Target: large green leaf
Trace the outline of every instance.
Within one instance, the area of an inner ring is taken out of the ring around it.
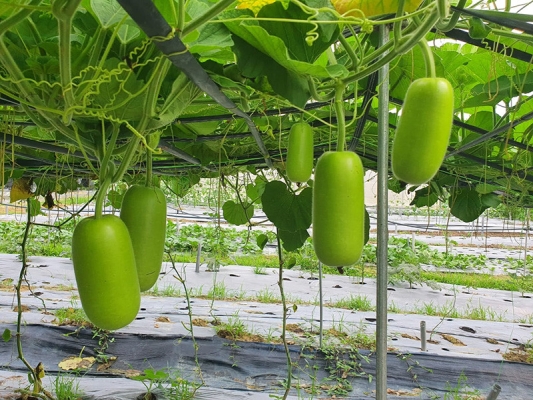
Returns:
[[[496,207],[500,202],[499,197],[493,193],[483,194],[480,193],[473,188],[464,187],[466,188],[456,188],[452,189],[449,199],[450,213],[464,222],[471,222],[475,220],[487,209],[491,207]]]
[[[322,78],[327,78],[345,76],[348,72],[343,66],[337,65],[328,66],[318,65],[292,59],[288,49],[284,42],[281,38],[270,34],[267,30],[260,26],[258,22],[248,18],[240,22],[236,21],[228,21],[224,23],[234,35],[239,37],[258,50],[271,58],[286,69],[302,76],[312,76]],[[246,14],[236,11],[229,11],[225,17],[230,18],[244,17]],[[305,42],[301,42],[301,46],[306,46]]]
[[[533,91],[533,76],[530,74],[521,74],[517,76],[511,76],[503,75],[486,83],[480,84],[473,88],[471,94],[473,96],[464,102],[464,107],[473,107],[487,105],[493,106],[506,99],[510,99],[522,93],[525,93]]]
[[[271,181],[266,184],[262,197],[263,210],[269,220],[280,230],[291,232],[308,229],[311,224],[311,212],[312,190],[308,187],[298,194],[296,194],[290,191],[285,183],[280,181]]]
[[[301,229],[294,232],[283,230],[278,230],[278,233],[282,242],[283,248],[287,251],[294,251],[303,246],[306,241],[309,237],[309,235],[306,229]]]
[[[114,0],[91,0],[90,3],[92,10],[96,16],[101,25],[104,29],[108,29],[122,21],[127,15],[127,14],[120,4]]]
[[[429,185],[415,191],[415,196],[409,205],[413,205],[419,208],[424,207],[430,207],[435,204],[438,200],[438,192],[433,189],[430,185]]]
[[[172,83],[168,82],[168,85],[171,85],[172,90],[166,97],[163,104],[159,109],[159,113],[156,117],[151,119],[147,128],[149,130],[159,129],[174,122],[196,98],[202,94],[202,91],[183,74],[179,74]]]
[[[224,218],[228,223],[236,225],[244,225],[248,223],[253,216],[254,212],[254,206],[249,203],[237,203],[231,200],[229,200],[224,203],[222,207],[223,213]]]
[[[267,55],[261,52],[239,37],[235,37],[233,49],[237,57],[237,63],[243,75],[249,78],[256,78],[266,76],[270,85],[275,92],[284,97],[297,106],[303,107],[310,98],[307,81],[306,79],[285,68]]]
[[[110,79],[103,79],[95,84],[95,92],[92,105],[94,107],[93,111],[122,120],[135,121],[140,119],[145,112],[144,107],[145,101],[144,97],[140,93],[144,86],[144,82],[137,79],[134,73],[124,70],[117,74],[120,69],[119,65],[121,61],[115,58],[111,58],[106,61],[104,69],[109,73]]]
[[[316,28],[311,23],[291,22],[286,19],[301,21],[309,18],[309,14],[305,13],[300,6],[290,2],[287,8],[280,2],[276,2],[262,8],[258,15],[259,18],[265,18],[265,20],[260,22],[260,26],[265,29],[268,33],[281,39],[286,46],[291,59],[310,63],[314,63],[323,52],[326,51],[337,38],[338,32],[338,28],[336,24],[322,24],[318,25],[316,32],[319,35],[317,39],[311,43],[307,43],[306,40],[309,36],[309,32]],[[322,20],[332,20],[332,14],[319,13],[316,18]],[[314,2],[313,7],[327,7],[329,1],[320,0]],[[280,18],[284,19],[283,22],[275,21]]]

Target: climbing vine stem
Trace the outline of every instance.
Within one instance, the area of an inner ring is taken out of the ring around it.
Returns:
[[[419,45],[422,51],[422,55],[423,55],[426,68],[426,76],[431,78],[435,78],[436,76],[436,71],[434,58],[432,50],[428,44],[428,42],[424,39],[419,42]]]
[[[282,332],[281,337],[283,344],[287,360],[287,376],[285,386],[285,390],[284,394],[282,398],[283,400],[287,399],[291,387],[292,379],[292,361],[286,335],[287,331],[286,327],[287,321],[288,312],[286,299],[284,291],[283,280],[283,276],[284,258],[283,258],[281,241],[280,239],[279,232],[276,228],[276,234],[278,254],[279,264],[278,284],[279,288],[282,305]]]
[[[337,120],[337,151],[345,151],[346,140],[345,136],[346,128],[344,102],[343,96],[344,94],[345,84],[339,80],[335,88],[335,98],[334,102],[335,112]]]

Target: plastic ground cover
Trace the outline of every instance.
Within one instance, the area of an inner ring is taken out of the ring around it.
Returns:
[[[264,337],[277,338],[281,332],[281,305],[262,303],[249,300],[259,293],[277,293],[277,274],[257,275],[250,267],[224,266],[217,272],[194,272],[194,264],[180,265],[178,269],[183,274],[187,288],[196,295],[188,305],[169,265],[165,264],[164,273],[158,283],[160,290],[173,288],[174,298],[144,295],[138,319],[128,326],[114,333],[107,353],[117,358],[114,364],[98,372],[96,363],[78,379],[88,399],[133,399],[145,390],[142,384],[127,377],[135,371],[172,368],[189,380],[199,380],[190,331],[189,316],[209,322],[204,326],[192,326],[198,349],[197,357],[205,384],[196,394],[196,398],[245,399],[266,399],[283,393],[282,383],[287,375],[287,361],[282,345],[234,340],[217,336],[213,320],[225,322],[238,318],[252,331]],[[437,290],[424,287],[412,290],[400,284],[389,292],[389,300],[399,304],[428,303],[445,304],[453,299],[456,308],[481,305],[503,315],[502,322],[431,317],[405,313],[389,313],[389,333],[388,377],[389,398],[444,398],[445,394],[455,389],[485,397],[495,382],[502,387],[499,399],[530,399],[533,387],[533,366],[504,360],[501,355],[520,348],[532,338],[533,326],[519,321],[531,308],[532,300],[512,293],[478,290],[462,291],[447,287]],[[81,355],[94,356],[97,342],[91,329],[78,330],[71,326],[57,326],[53,312],[60,308],[76,307],[73,272],[70,259],[31,257],[27,278],[32,290],[23,292],[23,304],[28,308],[23,314],[24,324],[22,330],[24,354],[31,364],[43,362],[49,380],[62,371],[58,364],[66,358]],[[336,383],[328,369],[332,362],[327,353],[316,350],[320,311],[318,305],[318,281],[315,275],[298,271],[285,271],[284,282],[290,305],[297,303],[299,308],[290,311],[287,323],[301,327],[303,333],[291,331],[291,356],[295,366],[290,399],[328,398],[327,387]],[[322,319],[325,331],[333,327],[350,335],[375,333],[375,314],[325,306]],[[339,357],[346,361],[356,356],[360,366],[356,376],[346,376],[353,388],[344,398],[363,399],[374,397],[376,364],[373,354],[366,350],[347,349]],[[17,357],[14,339],[0,345],[0,398],[11,398],[15,389],[27,384],[26,371]],[[375,283],[370,279],[362,286],[346,276],[325,276],[323,280],[324,301],[330,305],[347,296],[375,296]],[[0,331],[15,329],[14,293],[5,283],[0,293]],[[17,279],[21,263],[14,255],[1,255],[0,260],[0,280]],[[234,301],[212,300],[206,296],[217,284],[235,297]],[[426,353],[420,350],[420,324],[426,322],[428,342]],[[309,393],[314,387],[319,393]]]

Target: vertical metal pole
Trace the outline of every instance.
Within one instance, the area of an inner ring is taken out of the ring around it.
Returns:
[[[196,265],[195,272],[198,273],[200,272],[201,259],[202,243],[203,242],[199,242],[198,244],[196,260]]]
[[[320,350],[322,348],[323,336],[323,291],[322,280],[323,276],[322,271],[322,264],[320,261],[318,265],[319,269],[319,322],[319,346]]]
[[[529,212],[529,208],[527,208],[526,211],[526,220],[524,248],[524,256],[523,271],[523,275],[526,276],[527,274],[527,257],[528,241],[530,225]]]
[[[376,400],[387,400],[387,295],[388,273],[388,187],[389,131],[389,68],[388,63],[379,70],[379,85],[378,101],[379,105],[378,116],[378,161],[377,166],[378,170],[377,215],[377,259],[376,330]],[[389,27],[383,24],[380,28],[380,46],[385,45],[389,39]]]
[[[492,389],[488,396],[487,396],[486,400],[496,400],[499,395],[501,391],[501,386],[498,384],[494,384]]]
[[[421,321],[420,324],[420,331],[421,347],[421,351],[425,352],[427,349],[427,345],[426,326],[426,321]]]

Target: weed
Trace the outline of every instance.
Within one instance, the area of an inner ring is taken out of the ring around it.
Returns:
[[[467,304],[467,308],[464,314],[463,318],[475,320],[496,321],[500,321],[500,322],[505,320],[505,312],[501,313],[496,312],[495,310],[488,306],[484,308],[480,303],[477,307],[473,307],[469,304]]]
[[[215,299],[219,299],[223,300],[230,296],[228,296],[228,291],[226,285],[222,282],[215,282],[212,288],[208,291],[207,296],[209,298]]]
[[[462,372],[458,379],[457,384],[453,386],[448,382],[446,384],[446,392],[443,398],[445,400],[482,400],[483,398],[479,390],[472,388],[468,385],[468,378]]]
[[[71,375],[65,374],[58,374],[55,378],[53,382],[53,389],[56,396],[56,400],[75,400],[80,399],[83,395],[83,391],[79,387],[79,382],[77,381],[77,377]]]
[[[256,334],[249,330],[242,320],[238,317],[238,311],[237,311],[230,317],[229,317],[227,322],[223,322],[215,326],[215,328],[218,336],[234,341],[241,340],[239,341],[261,342],[265,342],[264,338],[260,335]]]
[[[371,301],[368,297],[364,295],[359,295],[355,296],[350,294],[350,297],[338,300],[334,303],[334,307],[339,308],[343,308],[358,311],[371,311],[375,309]]]
[[[253,268],[254,273],[260,275],[267,275],[267,270],[265,266],[261,265],[255,265]]]
[[[111,337],[111,333],[109,331],[98,328],[94,328],[92,339],[98,339],[98,344],[95,350],[96,358],[95,356],[97,362],[104,364],[116,358],[107,354],[108,349],[110,344],[114,342],[115,339]]]
[[[169,284],[166,285],[161,288],[156,284],[151,290],[146,293],[149,295],[159,297],[178,297],[182,296],[181,288],[177,287],[173,285]]]
[[[92,326],[87,317],[84,311],[80,308],[69,307],[67,308],[60,308],[54,312],[55,318],[53,322],[61,326],[65,325],[82,326]]]
[[[177,372],[168,370],[161,370],[145,369],[143,374],[132,378],[133,380],[140,381],[146,387],[146,392],[143,397],[138,397],[138,399],[148,400],[153,398],[153,393],[156,389],[162,393],[164,398],[174,400],[190,400],[194,398],[195,393],[201,386],[200,384],[183,379]]]
[[[271,291],[267,288],[266,288],[257,292],[255,296],[256,301],[257,301],[261,303],[276,303],[280,302],[280,298],[275,293]]]

